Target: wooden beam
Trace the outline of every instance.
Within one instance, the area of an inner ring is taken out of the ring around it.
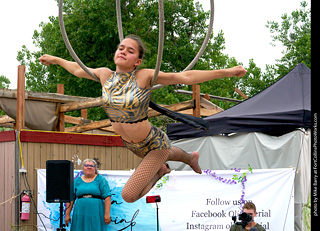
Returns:
[[[180,111],[192,108],[194,108],[194,101],[192,100],[188,100],[190,101],[186,101],[175,104],[169,105],[161,105],[161,106],[171,110],[174,111]],[[150,108],[149,108],[148,112],[148,116],[149,118],[162,115],[162,114]]]
[[[104,128],[111,126],[111,123],[109,119],[105,120],[99,121],[97,121],[87,124],[80,124],[80,126],[76,126],[67,128],[64,130],[67,132],[83,132],[95,129],[99,129]],[[179,111],[189,109],[194,107],[193,104],[193,100],[188,100],[190,101],[187,101],[171,105],[163,105],[163,107],[167,108],[174,111]],[[162,114],[158,112],[153,110],[154,109],[149,109],[148,112],[148,117],[152,117],[161,115]],[[67,121],[72,120],[70,117],[66,116],[65,117]],[[105,129],[108,130],[110,129]]]
[[[212,114],[214,114],[222,111],[224,110],[218,106],[210,101],[202,97],[201,97],[200,101],[200,105],[205,108],[210,110],[214,110],[216,112]]]
[[[25,122],[25,66],[23,65],[19,65],[18,68],[18,73],[17,92],[17,105],[16,118],[15,129],[17,130],[21,130],[24,128]]]
[[[213,110],[202,108],[201,107],[200,113],[201,111],[200,116],[204,116],[207,117],[217,113],[219,112]],[[189,109],[181,111],[181,113],[189,115],[193,115],[193,109]]]
[[[224,110],[223,109],[219,107],[210,101],[202,97],[200,99],[200,106],[202,107],[200,111],[200,115],[203,116],[210,116],[212,115],[220,112]],[[180,113],[191,115],[193,115],[193,110],[189,109],[187,110],[180,111],[182,112]]]
[[[124,146],[120,136],[96,134],[74,134],[59,132],[53,132],[31,131],[26,131],[22,130],[21,133],[21,142],[29,142],[48,143],[61,144],[92,145],[99,146],[122,147]]]
[[[14,128],[14,123],[2,123],[1,125],[0,123],[0,127],[9,128],[15,129]],[[23,129],[28,129],[26,127]]]
[[[82,118],[80,117],[76,117],[65,115],[64,114],[65,119],[65,123],[75,124],[76,125],[81,125],[82,123]]]
[[[63,105],[61,105],[60,112],[67,112],[72,111],[89,108],[102,106],[103,104],[102,96],[97,98],[93,98],[78,102],[73,102],[67,103]]]
[[[240,96],[246,100],[247,98],[248,100],[248,96],[246,96],[240,89],[236,88],[235,89],[235,90]]]
[[[85,119],[81,117],[76,117],[65,115],[64,114],[65,122],[66,123],[68,123],[78,125],[86,124],[94,122],[95,121]]]
[[[96,99],[94,98],[76,96],[64,95],[56,93],[52,93],[34,92],[28,91],[26,92],[25,93],[25,99],[32,100],[37,100],[41,101],[54,102],[58,103],[59,102],[63,103],[74,102],[87,101],[85,100]],[[17,98],[17,90],[5,89],[0,89],[0,98]]]
[[[242,100],[240,100],[224,97],[216,96],[212,95],[208,95],[210,98],[218,100],[227,101],[238,103],[242,102]],[[175,93],[189,95],[193,95],[193,92],[184,90],[174,90]],[[205,95],[204,93],[200,93],[200,95],[204,97]]]
[[[193,109],[193,116],[200,117],[200,85],[193,85],[193,99],[195,103],[195,107]]]
[[[107,132],[111,132],[115,133],[115,131],[112,126],[110,126],[108,127],[100,128],[100,130],[107,131]]]
[[[15,122],[15,120],[7,115],[4,115],[0,116],[0,124],[6,123],[10,123]]]
[[[89,108],[102,106],[103,104],[103,102],[102,97],[97,97],[99,98],[89,99],[84,101],[78,102],[72,102],[61,105],[60,110],[60,112],[65,112],[72,111]],[[193,107],[193,102],[191,101],[185,101],[187,102],[183,102],[176,104],[164,106],[165,107],[171,110],[176,111],[187,109]],[[149,117],[157,116],[161,114],[160,113],[153,111],[150,115]],[[152,111],[152,109],[149,109],[149,111]]]
[[[95,129],[103,128],[104,127],[111,126],[111,123],[109,119],[105,119],[107,120],[97,121],[92,123],[79,126],[70,127],[65,129],[66,132],[79,132],[79,133]]]

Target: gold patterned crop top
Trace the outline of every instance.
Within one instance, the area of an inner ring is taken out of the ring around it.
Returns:
[[[140,88],[137,83],[135,74],[135,70],[134,72],[122,73],[113,72],[111,76],[107,79],[102,88],[103,107],[112,122],[132,123],[136,123],[144,120],[148,118],[148,109],[151,96],[151,89]]]

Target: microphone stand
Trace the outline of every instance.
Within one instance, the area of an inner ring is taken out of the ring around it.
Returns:
[[[58,230],[56,231],[66,231],[66,229],[62,227],[66,226],[65,225],[64,223],[63,225],[63,202],[60,202],[60,227],[56,229]]]
[[[156,202],[157,214],[157,231],[159,231],[159,216],[158,212],[159,208],[158,209],[158,205]]]

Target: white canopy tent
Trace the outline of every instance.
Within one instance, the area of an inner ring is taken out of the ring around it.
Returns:
[[[199,163],[202,169],[225,170],[233,168],[239,168],[246,169],[249,163],[253,169],[265,169],[286,168],[291,167],[296,169],[294,185],[294,197],[295,225],[295,231],[303,231],[303,218],[302,213],[304,204],[306,204],[310,193],[311,161],[311,143],[310,131],[302,130],[296,130],[278,137],[267,135],[259,132],[243,133],[234,134],[229,136],[223,136],[219,135],[194,138],[183,139],[172,141],[172,145],[182,148],[187,152],[198,151],[200,154]],[[177,162],[169,162],[171,169],[178,170],[191,170],[190,166]],[[264,198],[267,200],[272,200],[272,198]],[[272,188],[266,188],[266,190],[272,190]]]

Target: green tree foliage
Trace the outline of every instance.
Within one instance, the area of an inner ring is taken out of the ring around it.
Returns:
[[[69,39],[75,51],[84,64],[92,68],[105,66],[115,70],[113,56],[119,42],[117,27],[115,7],[115,1],[99,0],[84,1],[80,0],[66,0],[64,4],[64,22]],[[34,31],[33,40],[39,51],[31,53],[24,45],[18,53],[18,61],[27,66],[26,80],[26,88],[33,91],[46,92],[56,92],[56,85],[62,82],[65,86],[65,94],[92,97],[97,97],[101,95],[101,87],[99,83],[85,79],[75,78],[61,67],[52,65],[48,67],[41,64],[36,59],[45,53],[61,57],[68,60],[72,59],[63,42],[57,17],[50,17],[50,23],[40,23],[40,31]],[[204,12],[201,5],[189,0],[177,0],[173,1],[165,1],[165,33],[164,54],[161,71],[182,71],[192,60],[198,51],[204,39],[207,29],[206,22],[209,18],[209,12]],[[137,34],[142,38],[148,49],[143,62],[140,68],[154,68],[156,63],[158,44],[158,0],[127,0],[122,2],[122,16],[124,35],[131,34]],[[216,69],[223,68],[237,64],[234,59],[230,59],[221,52],[225,49],[223,33],[219,32],[210,42],[200,61],[196,64],[195,69]],[[153,92],[153,100],[162,104],[170,104],[180,102],[191,97],[175,94],[173,85]],[[230,96],[233,90],[228,90],[229,86],[234,84],[225,79],[216,83],[204,84],[204,92],[226,96]],[[90,109],[88,116],[92,119],[104,119],[107,115],[99,109]]]
[[[266,65],[266,71],[262,72],[261,68],[257,67],[253,59],[249,60],[248,73],[244,78],[226,78],[211,81],[201,84],[201,92],[221,96],[242,99],[233,89],[237,87],[250,97],[264,89],[285,74],[301,61],[310,66],[310,11],[306,7],[306,3],[302,2],[303,9],[292,12],[291,16],[283,15],[283,23],[268,22],[273,40],[282,42],[286,48],[283,58],[274,66]],[[84,64],[93,68],[106,66],[114,70],[115,66],[113,57],[119,43],[115,7],[115,1],[101,0],[64,0],[64,22],[69,39],[75,51]],[[50,21],[46,23],[41,23],[39,31],[34,31],[33,40],[39,51],[31,53],[25,45],[18,53],[18,61],[27,66],[26,81],[27,90],[43,92],[56,92],[56,84],[65,84],[65,94],[92,97],[97,97],[101,95],[101,87],[99,83],[91,80],[76,78],[59,66],[52,65],[48,67],[41,64],[36,59],[45,53],[61,57],[68,60],[73,60],[64,44],[59,27],[58,17],[49,17]],[[164,52],[161,71],[181,72],[192,60],[198,51],[204,39],[208,26],[209,12],[205,12],[200,4],[192,0],[168,0],[164,2],[165,14],[165,33]],[[121,4],[124,35],[133,34],[139,35],[143,40],[148,50],[140,68],[154,68],[157,59],[158,39],[158,0],[122,0]],[[224,34],[221,30],[212,37],[203,55],[193,69],[206,70],[226,68],[242,64],[234,58],[223,53],[225,46]],[[178,87],[187,90],[192,90],[192,86],[169,86],[153,92],[152,99],[159,104],[172,104],[191,99],[191,97],[174,93],[174,89]],[[88,110],[88,118],[96,120],[103,119],[107,117],[100,107]],[[226,109],[235,104],[214,100],[213,102]],[[159,126],[168,122],[162,118],[156,118],[151,121]],[[79,116],[79,111],[72,114]]]
[[[6,76],[2,75],[0,75],[0,90],[1,88],[8,89],[11,82],[10,81]],[[6,115],[5,114],[1,109],[0,107],[0,116],[2,115]],[[8,129],[0,127],[0,131],[9,130],[11,129]]]
[[[8,89],[10,84],[11,84],[10,80],[5,76],[4,75],[0,75],[0,88]]]
[[[268,21],[266,27],[270,29],[272,40],[275,47],[277,42],[283,45],[285,49],[282,51],[283,57],[277,61],[275,65],[266,65],[266,70],[262,72],[261,68],[256,66],[253,59],[250,60],[247,68],[248,72],[246,78],[242,78],[239,82],[239,87],[247,96],[252,96],[258,93],[272,84],[280,78],[284,76],[298,64],[303,63],[311,69],[311,10],[305,1],[301,1],[301,9],[298,9],[292,12],[290,16],[286,14],[282,15],[282,22]]]
[[[311,69],[311,9],[305,1],[301,1],[301,9],[298,9],[292,12],[291,15],[286,14],[282,15],[282,22],[268,21],[267,28],[269,28],[272,35],[273,42],[279,42],[286,48],[283,52],[283,57],[278,60],[275,68],[276,72],[279,76],[284,76],[299,63],[303,63]]]

